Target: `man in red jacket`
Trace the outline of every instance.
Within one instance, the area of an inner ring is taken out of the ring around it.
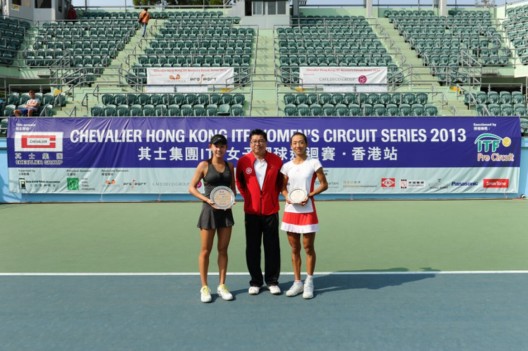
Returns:
[[[272,294],[277,295],[282,294],[278,282],[280,267],[279,218],[278,213],[280,208],[278,198],[282,187],[283,177],[281,173],[282,161],[277,155],[267,151],[267,135],[265,131],[258,129],[250,131],[250,145],[251,151],[240,158],[237,164],[236,173],[236,179],[237,187],[244,200],[246,243],[246,259],[248,270],[251,276],[249,295],[257,295],[265,282]],[[261,245],[263,241],[265,261],[265,273],[263,278],[261,267]]]

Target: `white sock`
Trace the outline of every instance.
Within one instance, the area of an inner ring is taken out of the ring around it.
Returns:
[[[312,281],[313,279],[313,275],[308,275],[307,273],[306,280],[307,281]]]

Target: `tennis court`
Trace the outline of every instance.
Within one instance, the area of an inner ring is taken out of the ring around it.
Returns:
[[[528,270],[526,224],[527,201],[521,200],[439,201],[318,201],[321,226],[316,242],[318,256],[315,299],[309,300],[271,295],[266,289],[257,296],[247,295],[248,275],[245,267],[242,205],[235,205],[235,227],[230,248],[228,283],[236,301],[228,302],[215,298],[210,305],[199,301],[199,277],[197,273],[198,231],[195,227],[200,204],[193,202],[160,203],[0,204],[1,235],[0,240],[0,309],[2,350],[196,350],[200,349],[263,350],[297,350],[519,350],[528,349],[528,309],[526,298]],[[287,289],[293,279],[286,237],[281,237],[282,265],[281,288]],[[214,253],[211,258],[211,271],[216,272]],[[210,283],[214,289],[216,276],[211,276]]]

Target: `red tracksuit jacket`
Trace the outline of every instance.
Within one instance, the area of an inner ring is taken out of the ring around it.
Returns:
[[[250,152],[239,159],[236,169],[236,181],[237,187],[244,200],[244,210],[246,214],[261,215],[271,215],[279,212],[280,208],[278,198],[278,196],[282,188],[283,177],[280,171],[282,164],[282,160],[275,154],[267,152],[265,158],[267,165],[263,186],[261,191],[254,167],[256,157]]]

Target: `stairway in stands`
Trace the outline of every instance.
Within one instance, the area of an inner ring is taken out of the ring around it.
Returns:
[[[273,29],[259,29],[258,33],[256,51],[255,49],[256,60],[256,64],[252,81],[253,89],[250,116],[273,116],[277,115],[277,106],[278,106],[276,90],[276,84],[274,72],[275,68]]]

